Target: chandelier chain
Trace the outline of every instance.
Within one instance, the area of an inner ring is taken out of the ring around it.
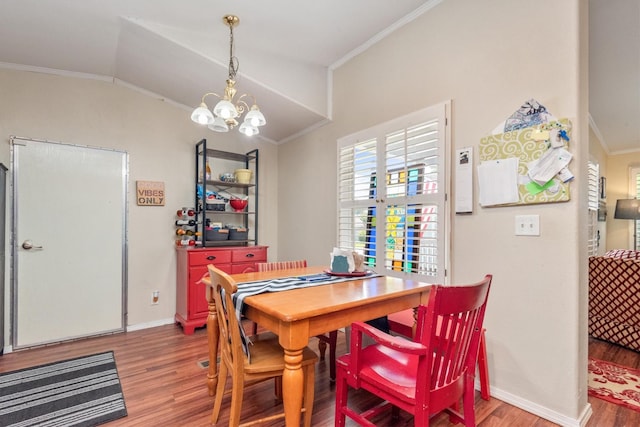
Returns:
[[[236,80],[236,75],[238,71],[239,66],[239,62],[237,58],[234,54],[234,47],[233,24],[229,25],[230,31],[230,45],[229,72],[229,80]]]

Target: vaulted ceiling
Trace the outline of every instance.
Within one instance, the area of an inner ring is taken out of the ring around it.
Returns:
[[[329,93],[328,85],[330,69],[372,41],[419,15],[442,0],[321,0],[272,0],[266,1],[244,0],[225,1],[207,0],[2,0],[0,11],[0,62],[99,76],[132,85],[191,108],[197,107],[205,92],[223,93],[229,62],[229,29],[223,22],[223,15],[234,14],[240,18],[240,24],[234,30],[235,54],[239,61],[237,84],[238,94],[249,93],[255,97],[269,124],[261,128],[261,136],[273,142],[281,142],[328,120]],[[207,98],[210,108],[217,100]]]
[[[235,53],[239,60],[238,91],[254,95],[269,124],[261,129],[261,137],[276,143],[286,141],[330,119],[330,71],[395,29],[446,0],[271,0],[267,1],[239,0],[228,2],[209,0],[2,0],[0,6],[0,66],[61,72],[111,80],[130,85],[185,106],[185,114],[199,103],[205,92],[222,92],[228,73],[229,51],[229,30],[222,20],[223,15],[234,14],[240,17],[240,25],[234,29]],[[636,0],[590,0],[590,112],[596,128],[610,153],[640,149],[640,2]],[[210,107],[216,102],[207,98]]]

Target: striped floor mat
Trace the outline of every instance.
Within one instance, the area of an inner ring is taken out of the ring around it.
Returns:
[[[94,426],[126,416],[127,412],[114,358],[113,351],[63,361],[26,369],[0,374],[0,427],[30,427],[76,426],[87,427]]]

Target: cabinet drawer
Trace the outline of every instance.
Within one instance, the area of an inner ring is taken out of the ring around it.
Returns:
[[[245,262],[266,262],[267,258],[267,247],[246,247],[248,248],[234,249],[232,253],[232,263]]]
[[[231,250],[205,250],[203,251],[191,251],[189,254],[189,264],[190,266],[227,263],[231,262]]]

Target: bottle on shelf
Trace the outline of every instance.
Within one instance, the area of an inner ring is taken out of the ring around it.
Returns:
[[[199,236],[203,234],[201,232],[197,232],[193,230],[185,229],[181,228],[176,230],[176,235],[181,236]]]
[[[196,246],[194,245],[198,244],[202,243],[193,239],[177,239],[176,241],[176,245],[179,246]]]
[[[177,211],[176,215],[180,218],[188,217],[192,217],[195,216],[195,211],[194,209],[190,209],[184,208],[182,209]]]

